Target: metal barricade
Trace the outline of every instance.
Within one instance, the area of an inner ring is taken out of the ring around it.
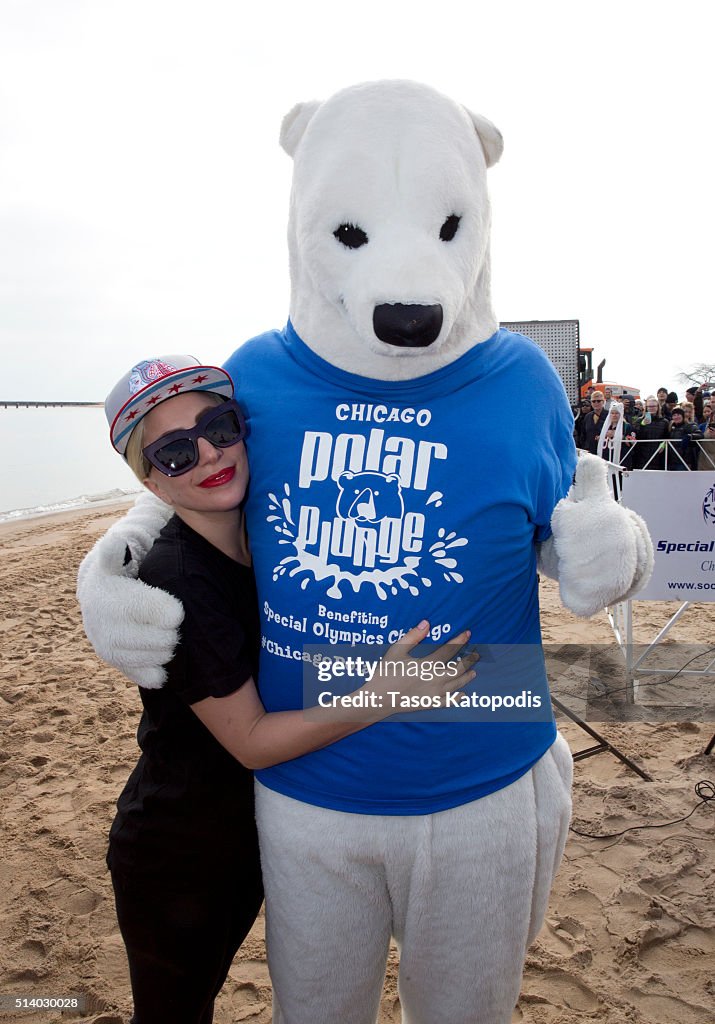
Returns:
[[[675,612],[668,617],[662,627],[652,639],[639,645],[634,644],[633,628],[634,604],[639,600],[637,596],[606,609],[610,624],[625,661],[626,677],[631,700],[638,702],[638,683],[643,677],[672,676],[672,668],[665,668],[651,664],[646,666],[647,659],[655,653],[672,628],[692,605],[691,601],[681,602]],[[665,439],[661,441],[634,441],[627,445],[623,444],[618,462],[609,461],[616,501],[622,501],[622,485],[625,477],[647,471],[650,464],[660,452],[664,452],[664,463],[667,470],[669,457],[673,468],[673,459],[678,459],[678,469],[690,472],[715,471],[715,439],[696,439],[690,443],[698,448],[697,471],[683,457],[682,439]],[[627,469],[623,464],[628,458],[628,452],[641,443],[657,446],[643,467],[639,469]],[[710,657],[707,663],[698,668],[682,666],[676,674],[687,677],[706,677],[711,678],[715,676],[715,658]]]
[[[638,446],[649,446],[654,449],[644,465],[633,471],[652,469],[652,462],[660,453],[664,455],[664,469],[673,468],[674,461],[678,468],[690,471],[695,471],[694,467],[690,465],[683,457],[686,448],[683,444],[683,439],[665,439],[659,440],[637,439],[633,441],[629,441],[624,438],[621,444],[620,457],[617,464],[626,470],[630,468],[623,463],[629,459],[629,454],[637,450]],[[697,465],[697,471],[706,470],[715,470],[715,439],[693,438],[688,447],[694,447],[698,450]],[[668,464],[670,458],[670,468]]]

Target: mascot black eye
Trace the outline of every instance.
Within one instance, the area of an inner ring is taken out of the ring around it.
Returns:
[[[348,223],[343,223],[333,233],[335,238],[344,246],[351,249],[356,249],[368,243],[369,240],[367,234],[358,226]]]
[[[455,236],[459,227],[461,218],[459,216],[452,214],[444,222],[440,230],[440,239],[447,242],[452,240]]]

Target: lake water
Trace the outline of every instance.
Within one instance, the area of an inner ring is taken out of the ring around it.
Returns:
[[[120,498],[125,494],[140,491],[140,485],[120,456],[111,447],[107,422],[102,408],[0,408],[0,522],[22,515],[82,506],[107,498]]]

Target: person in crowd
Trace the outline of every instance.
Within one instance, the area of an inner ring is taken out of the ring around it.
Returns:
[[[694,385],[686,389],[684,402],[679,403],[686,413],[686,422],[687,420],[687,405],[692,405],[695,413],[695,417],[696,423],[702,415],[702,409],[703,399],[702,390],[698,387]]]
[[[704,434],[707,425],[710,420],[712,413],[712,404],[710,398],[704,398],[703,405],[702,414],[698,417],[696,409],[696,421],[702,432]]]
[[[665,387],[661,387],[657,389],[656,396],[659,403],[660,411],[661,415],[663,415],[668,395],[668,391]]]
[[[584,439],[585,423],[586,419],[592,412],[591,402],[587,397],[580,401],[574,423],[574,438],[576,445],[579,449],[584,449],[585,445]]]
[[[613,400],[613,394],[611,386],[604,386],[603,390],[604,400],[604,407],[606,411],[609,411]]]
[[[676,406],[672,409],[668,435],[671,443],[668,447],[667,458],[667,470],[682,471],[693,470],[697,468],[699,449],[696,441],[703,436],[695,423],[687,421],[682,406]]]
[[[636,449],[632,443],[636,436],[636,430],[641,421],[645,411],[642,399],[635,399],[631,396],[624,396],[623,401],[624,408],[623,425],[623,445],[620,462],[624,469],[632,469]]]
[[[623,406],[624,428],[625,430],[626,425],[631,428],[636,410],[634,397],[628,395],[624,395],[621,400]]]
[[[132,1024],[212,1024],[214,1002],[235,954],[250,929],[264,899],[253,803],[253,769],[286,761],[339,740],[392,713],[375,709],[350,718],[330,712],[309,717],[301,710],[266,713],[255,685],[261,636],[250,551],[244,527],[243,502],[248,482],[245,423],[227,372],[201,364],[191,356],[167,356],[138,363],[115,387],[105,403],[112,444],[146,487],[174,511],[140,568],[140,579],[177,597],[185,608],[178,647],[167,667],[165,685],[140,689],[143,712],[137,736],[142,753],[118,801],[107,854],[120,929],[128,957],[134,1005]],[[412,675],[409,692],[457,690],[473,677],[471,653],[460,662],[458,674],[429,682]],[[423,621],[387,652],[386,660],[412,664],[408,652],[427,635],[429,625]],[[451,658],[469,637],[466,631],[431,655],[439,662]],[[385,676],[385,691],[411,673]]]
[[[662,414],[669,421],[672,414],[672,410],[679,404],[678,394],[672,391],[667,395]]]
[[[686,423],[692,424],[696,424],[694,403],[691,401],[684,401],[678,406],[682,409]],[[672,423],[672,416],[671,421]]]
[[[622,402],[612,401],[611,407],[598,439],[597,454],[611,463],[620,464],[620,453],[624,430],[624,419]]]
[[[592,412],[586,416],[584,424],[582,437],[583,443],[583,449],[593,454],[597,454],[598,442],[600,434],[607,419],[607,414],[604,407],[605,401],[604,394],[599,390],[595,390],[591,397]]]
[[[630,429],[625,422],[622,403],[613,399],[606,421],[603,426],[598,441],[598,454],[612,465],[620,467],[630,453],[623,443],[625,431]],[[619,500],[622,473],[612,473],[612,482],[615,500]]]
[[[698,444],[699,450],[700,448],[697,469],[712,471],[715,467],[715,405],[708,411],[708,417],[702,425],[703,441]]]
[[[632,465],[633,469],[664,469],[664,447],[663,443],[668,436],[668,422],[661,413],[659,402],[655,396],[651,395],[646,400],[646,411],[635,432],[637,442],[633,456]]]

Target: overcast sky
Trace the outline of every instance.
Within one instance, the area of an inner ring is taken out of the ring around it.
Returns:
[[[250,4],[236,0],[0,0],[0,339],[4,368],[0,399],[98,400],[137,358],[185,350],[220,363],[245,338],[285,322],[288,306],[286,227],[291,165],[277,141],[281,118],[297,100],[326,97],[339,88],[366,79],[405,77],[425,81],[493,120],[506,137],[503,161],[490,171],[494,216],[492,250],[495,313],[502,320],[579,318],[582,342],[607,359],[606,377],[648,390],[677,384],[677,370],[715,357],[713,341],[713,51],[708,2],[586,1],[397,3],[371,0]]]

